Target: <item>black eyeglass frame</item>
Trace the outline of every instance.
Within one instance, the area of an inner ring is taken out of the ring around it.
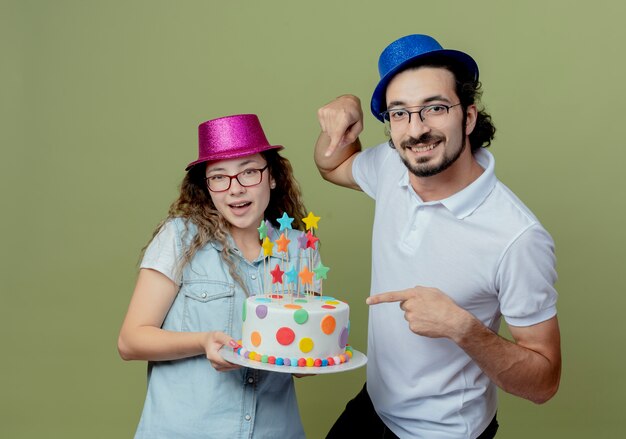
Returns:
[[[263,172],[270,166],[267,164],[262,168],[249,168],[242,171],[234,175],[220,174],[216,174],[205,178],[205,183],[209,191],[217,193],[224,192],[230,189],[233,179],[236,179],[242,187],[252,187],[260,184],[263,180]],[[258,183],[246,185],[239,180],[239,176],[246,172],[250,171],[260,171],[260,178]],[[225,189],[221,190],[217,190],[211,189],[209,181],[210,178],[217,176],[228,177],[229,181],[228,185]]]
[[[449,114],[449,109],[461,105],[460,101],[459,103],[453,105],[439,104],[434,104],[419,106],[420,109],[415,111],[409,111],[409,108],[418,108],[416,107],[409,107],[405,108],[403,107],[393,108],[379,113],[383,120],[384,121],[390,124],[393,123],[389,116],[390,113],[396,111],[406,111],[408,115],[408,120],[407,124],[410,124],[412,114],[418,114],[421,122],[425,122],[426,119],[422,116],[422,112],[427,109],[431,109],[434,107],[442,107],[446,109],[446,114]]]

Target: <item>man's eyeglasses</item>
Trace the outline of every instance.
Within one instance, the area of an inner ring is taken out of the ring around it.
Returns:
[[[260,184],[262,180],[263,171],[268,168],[268,164],[264,167],[259,169],[247,169],[235,175],[217,174],[205,178],[208,189],[213,192],[222,192],[228,190],[230,187],[233,179],[236,179],[241,186],[246,187],[254,186]]]
[[[401,127],[410,124],[412,114],[417,114],[423,123],[435,123],[442,120],[443,116],[448,115],[450,108],[451,108],[461,105],[460,103],[452,105],[435,104],[416,107],[402,108],[394,108],[380,113],[385,123],[392,127],[396,126]],[[409,108],[419,108],[419,110],[413,111],[409,111]]]

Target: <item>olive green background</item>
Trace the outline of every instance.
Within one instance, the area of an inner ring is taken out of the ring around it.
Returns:
[[[499,131],[491,149],[497,160],[497,175],[534,211],[555,239],[560,279],[558,283],[564,364],[560,392],[542,407],[502,393],[499,414],[502,438],[615,438],[624,433],[624,339],[622,316],[626,302],[624,287],[625,204],[624,79],[625,7],[618,1],[573,2],[567,1],[325,1],[0,1],[1,84],[0,98],[1,284],[0,437],[13,438],[128,438],[134,433],[145,394],[145,362],[122,362],[116,351],[117,334],[134,285],[140,251],[176,195],[185,165],[196,157],[196,124],[208,119],[235,113],[258,112],[270,142],[283,144],[302,185],[308,208],[321,217],[320,228],[325,264],[332,267],[324,290],[350,301],[352,312],[351,342],[357,350],[366,351],[367,308],[363,302],[369,291],[370,238],[373,204],[364,194],[333,187],[320,179],[311,159],[318,128],[316,109],[343,92],[361,96],[367,119],[362,141],[369,146],[384,140],[382,128],[366,110],[377,79],[376,58],[387,43],[407,33],[429,33],[448,47],[468,51],[478,61],[485,90],[483,100]],[[345,404],[363,385],[364,368],[347,373],[304,378],[297,382],[300,407],[308,438],[322,438]]]

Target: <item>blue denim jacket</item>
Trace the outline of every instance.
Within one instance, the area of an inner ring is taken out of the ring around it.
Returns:
[[[304,437],[291,374],[265,372],[248,368],[227,372],[216,372],[204,355],[179,360],[149,362],[147,396],[135,438],[163,439],[182,438],[279,438],[283,439]],[[198,251],[190,263],[183,268],[180,289],[162,325],[163,329],[174,331],[223,331],[237,340],[241,338],[242,310],[246,296],[240,285],[233,280],[220,254],[224,247],[216,243],[210,243]],[[262,254],[253,262],[247,261],[235,247],[234,256],[239,272],[251,296],[262,293],[264,278],[264,264]],[[175,241],[176,251],[179,255],[195,233],[195,227],[191,224],[187,234],[184,220],[175,219],[168,226],[176,226]],[[286,236],[292,241],[289,245],[290,263],[304,262],[312,250],[299,250],[297,238],[302,232],[286,230]],[[144,259],[141,266],[162,271],[158,259],[148,260]],[[272,268],[281,260],[274,255],[269,261]],[[276,230],[270,229],[270,239],[275,240],[278,234]],[[317,264],[318,255],[314,252],[313,258]]]

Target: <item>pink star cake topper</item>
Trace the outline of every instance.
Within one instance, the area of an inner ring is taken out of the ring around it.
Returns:
[[[307,241],[306,248],[309,248],[316,249],[315,243],[320,239],[313,235],[311,230],[309,230],[306,234]]]

